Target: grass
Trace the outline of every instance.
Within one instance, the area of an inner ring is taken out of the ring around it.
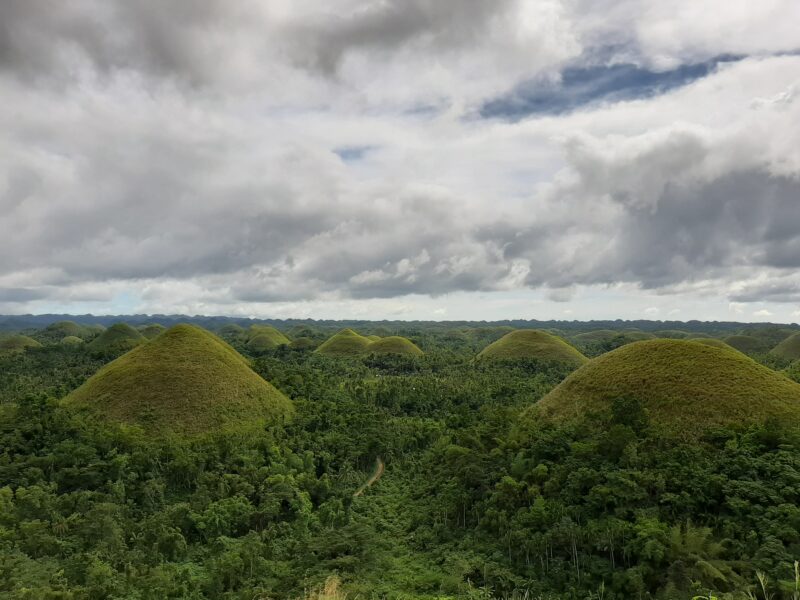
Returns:
[[[253,325],[249,328],[248,335],[248,344],[257,337],[266,336],[272,343],[272,348],[282,345],[286,345],[290,344],[290,340],[282,333],[274,327],[267,325]]]
[[[65,399],[70,406],[89,408],[108,419],[142,426],[146,432],[159,434],[166,432],[193,434],[219,430],[227,431],[259,427],[269,423],[283,422],[292,412],[291,402],[271,385],[253,372],[245,358],[216,336],[196,326],[178,324],[150,342],[140,346],[107,365]]]
[[[775,417],[785,423],[800,424],[800,385],[733,350],[714,347],[702,343],[674,340],[651,340],[624,346],[594,359],[573,373],[535,406],[535,412],[547,419],[564,421],[588,418],[601,424],[610,418],[612,403],[617,399],[635,399],[640,401],[648,412],[652,424],[668,433],[687,438],[697,437],[701,432],[713,427],[737,424],[759,423]]]
[[[217,332],[220,336],[227,337],[235,337],[244,336],[246,332],[244,328],[237,324],[233,323],[228,323],[217,330]]]
[[[478,355],[478,359],[516,359],[529,358],[559,362],[575,366],[579,366],[588,360],[583,354],[562,339],[544,331],[528,329],[526,330],[517,330],[507,334],[482,350]]]
[[[139,328],[140,333],[147,339],[152,339],[163,333],[167,329],[163,325],[157,324],[150,324]]]
[[[367,348],[368,354],[397,354],[415,356],[423,356],[423,351],[407,338],[399,336],[388,336],[390,337],[380,338],[376,341],[371,342]]]
[[[87,345],[92,352],[114,352],[128,350],[146,341],[146,338],[138,331],[129,325],[124,323],[118,323],[111,326],[100,334],[100,335]]]
[[[0,352],[5,352],[24,351],[26,348],[41,347],[41,344],[35,340],[25,335],[13,335],[0,340]]]
[[[727,336],[723,341],[730,346],[739,351],[746,354],[754,354],[764,352],[769,348],[764,343],[764,342],[753,336],[741,334]]]
[[[782,341],[773,348],[770,353],[781,358],[791,360],[796,360],[800,359],[800,333],[796,333],[791,335]]]
[[[713,338],[708,338],[702,337],[700,338],[692,338],[688,340],[697,343],[703,344],[708,346],[715,347],[728,350],[735,350],[734,348],[727,344],[723,341],[719,339]]]
[[[351,329],[344,329],[333,336],[319,346],[315,352],[324,355],[338,357],[358,356],[366,353],[367,349],[372,342],[366,337],[359,334]]]
[[[283,344],[280,344],[275,341],[275,337],[265,333],[261,333],[250,338],[246,345],[249,350],[255,352],[262,352],[274,349]]]
[[[83,344],[84,340],[79,337],[75,336],[66,336],[60,341],[61,345],[70,346],[77,346]]]

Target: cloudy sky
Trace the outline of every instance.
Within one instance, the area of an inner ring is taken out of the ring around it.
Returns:
[[[2,0],[0,18],[0,313],[170,312],[281,317],[405,319],[600,318],[705,319],[788,322],[800,319],[800,5],[796,0],[412,0],[170,0]]]

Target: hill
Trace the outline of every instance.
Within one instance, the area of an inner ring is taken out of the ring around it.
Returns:
[[[307,337],[297,337],[290,344],[291,348],[298,350],[309,350],[314,348],[317,346],[317,342],[311,338]]]
[[[423,356],[423,351],[407,338],[399,336],[388,336],[390,337],[380,338],[376,341],[374,341],[366,348],[366,352],[370,354],[396,354],[414,356]]]
[[[723,339],[724,342],[735,349],[746,354],[754,354],[764,352],[768,349],[767,348],[762,341],[754,337],[747,335],[732,335]]]
[[[113,325],[104,331],[96,338],[88,344],[88,348],[94,352],[106,353],[115,352],[124,352],[146,341],[146,338],[138,331],[129,325],[122,323],[118,323]]]
[[[63,338],[60,342],[61,345],[68,346],[78,346],[83,344],[84,340],[78,337],[74,336],[68,336]]]
[[[339,357],[356,356],[365,353],[372,342],[367,338],[357,333],[351,329],[344,329],[327,340],[314,351],[323,355]]]
[[[372,342],[374,342],[378,341],[382,339],[380,336],[376,335],[369,335],[365,337]]]
[[[176,325],[149,343],[140,346],[108,364],[67,397],[65,402],[71,406],[88,408],[109,419],[142,426],[149,433],[177,432],[183,434],[194,434],[218,430],[232,430],[259,427],[265,424],[281,422],[289,416],[292,410],[290,401],[252,370],[244,357],[211,333],[192,325]]]
[[[710,346],[728,350],[736,350],[730,346],[723,341],[719,339],[713,338],[708,338],[702,337],[700,338],[692,338],[688,340],[694,342]]]
[[[8,352],[23,351],[27,348],[41,347],[41,344],[35,340],[25,335],[14,335],[0,339],[0,352]]]
[[[482,350],[478,355],[478,359],[518,359],[529,358],[560,362],[572,365],[579,366],[588,360],[583,354],[563,340],[544,331],[527,329],[528,330],[517,330],[507,334]]]
[[[147,339],[153,339],[162,333],[167,330],[163,325],[157,324],[149,324],[139,328],[140,333]]]
[[[265,333],[252,336],[246,344],[247,349],[254,352],[263,352],[275,349],[280,345],[286,345],[284,344],[276,344],[274,336]]]
[[[653,340],[627,345],[596,358],[573,373],[536,405],[535,412],[544,418],[558,420],[580,420],[586,418],[600,424],[610,421],[612,402],[618,399],[632,399],[640,401],[649,414],[652,425],[678,437],[695,438],[709,427],[760,422],[774,416],[786,423],[800,424],[800,385],[737,352],[699,343],[674,340]]]
[[[286,336],[274,327],[267,325],[252,325],[248,331],[248,347],[255,338],[262,338],[256,345],[263,350],[274,348],[280,345],[287,345],[291,342]]]
[[[41,334],[44,339],[55,341],[60,341],[66,337],[76,337],[85,340],[92,337],[98,333],[97,331],[92,328],[70,321],[59,321],[49,325],[42,330]]]
[[[770,354],[788,360],[796,360],[800,359],[800,333],[796,333],[791,335],[782,341],[770,351]]]

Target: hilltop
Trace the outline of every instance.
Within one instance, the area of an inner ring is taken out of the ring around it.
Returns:
[[[536,330],[518,330],[509,333],[485,348],[478,355],[478,359],[500,359],[509,360],[530,358],[564,363],[578,367],[588,360],[583,354],[562,339],[544,331]]]
[[[227,430],[256,427],[281,422],[288,417],[292,410],[290,401],[249,368],[248,362],[230,346],[209,332],[192,325],[176,325],[152,341],[138,347],[107,365],[66,398],[65,402],[71,406],[88,408],[109,419],[142,426],[147,432],[156,433],[173,431],[184,434],[196,434],[220,429]]]
[[[286,345],[290,344],[290,340],[282,333],[274,327],[267,325],[252,325],[248,331],[248,340],[247,344],[250,349],[260,351],[273,349],[281,345]]]
[[[163,325],[157,324],[149,324],[139,328],[140,333],[147,339],[153,339],[162,333],[167,330]]]
[[[372,342],[366,337],[359,334],[351,329],[344,329],[327,340],[316,349],[315,352],[323,355],[341,357],[354,356],[365,353]]]
[[[399,336],[388,336],[390,337],[381,338],[369,344],[366,350],[368,354],[397,354],[413,356],[423,356],[423,351],[407,338]]]
[[[125,323],[117,323],[108,328],[96,338],[88,344],[88,348],[92,351],[101,353],[124,352],[146,341],[146,338],[137,330]]]
[[[723,341],[730,346],[739,351],[746,354],[754,354],[766,351],[767,348],[762,341],[752,336],[746,335],[732,335],[725,338]]]
[[[0,352],[5,352],[22,351],[28,348],[41,347],[41,344],[35,340],[25,335],[14,335],[4,338],[0,338]]]
[[[800,333],[794,333],[779,343],[770,352],[770,354],[788,360],[796,360],[800,359]]]
[[[612,404],[616,399],[634,399],[640,401],[648,412],[653,425],[679,437],[695,437],[708,427],[762,422],[771,417],[776,417],[787,423],[800,423],[800,385],[737,352],[700,343],[674,340],[653,340],[627,345],[594,359],[573,373],[535,406],[535,411],[543,417],[559,421],[589,418],[599,423],[608,422]]]

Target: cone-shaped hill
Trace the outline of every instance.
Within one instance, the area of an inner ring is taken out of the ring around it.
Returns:
[[[76,336],[68,336],[63,338],[60,342],[61,345],[66,346],[79,346],[83,344],[84,340]]]
[[[747,335],[732,335],[725,338],[723,341],[730,346],[746,354],[751,354],[765,352],[767,348],[762,341],[754,337]]]
[[[648,413],[651,425],[667,435],[689,439],[696,438],[710,427],[763,422],[773,416],[785,423],[800,424],[800,385],[735,351],[692,342],[675,340],[652,340],[627,345],[596,358],[573,373],[533,407],[533,415],[549,420],[562,421],[588,420],[601,426],[610,420],[612,404],[618,399],[639,400]]]
[[[248,332],[248,348],[255,339],[260,338],[260,340],[256,345],[260,350],[264,350],[277,347],[277,346],[290,344],[290,340],[282,333],[274,327],[267,325],[252,325]]]
[[[88,348],[94,352],[124,352],[146,341],[146,339],[140,332],[129,325],[124,323],[118,323],[111,326],[104,331],[96,338],[88,344]]]
[[[687,341],[689,341],[723,349],[730,350],[736,350],[727,344],[723,341],[719,339],[713,338],[692,338]]]
[[[250,369],[248,362],[230,346],[209,332],[193,325],[176,325],[147,344],[143,344],[107,365],[66,398],[67,405],[87,408],[108,419],[141,426],[149,433],[165,433],[198,434],[219,430],[232,431],[259,427],[265,424],[283,422],[292,412],[291,402],[270,384]]]
[[[152,339],[156,337],[165,331],[166,331],[166,327],[160,324],[150,324],[139,328],[140,333],[147,339]]]
[[[372,342],[374,342],[378,341],[382,339],[380,336],[376,335],[369,335],[365,337]]]
[[[60,341],[64,338],[69,337],[76,337],[85,340],[94,336],[97,332],[93,328],[70,321],[59,321],[49,325],[41,332],[44,339],[55,341]]]
[[[774,355],[781,358],[789,360],[796,360],[800,359],[800,333],[795,333],[782,341],[771,350],[770,354]]]
[[[338,357],[355,356],[366,353],[368,347],[372,342],[366,337],[359,334],[351,329],[344,329],[331,337],[318,347],[315,352],[324,355]]]
[[[25,335],[14,335],[0,339],[0,352],[8,352],[23,351],[27,348],[41,347],[41,344],[35,340]]]
[[[370,343],[366,350],[367,354],[396,354],[414,356],[423,356],[423,351],[407,338],[399,336],[389,336],[377,340]]]
[[[524,329],[514,331],[505,335],[482,350],[478,355],[478,359],[498,359],[502,360],[533,359],[565,363],[577,367],[589,360],[583,354],[560,338],[541,330]]]

